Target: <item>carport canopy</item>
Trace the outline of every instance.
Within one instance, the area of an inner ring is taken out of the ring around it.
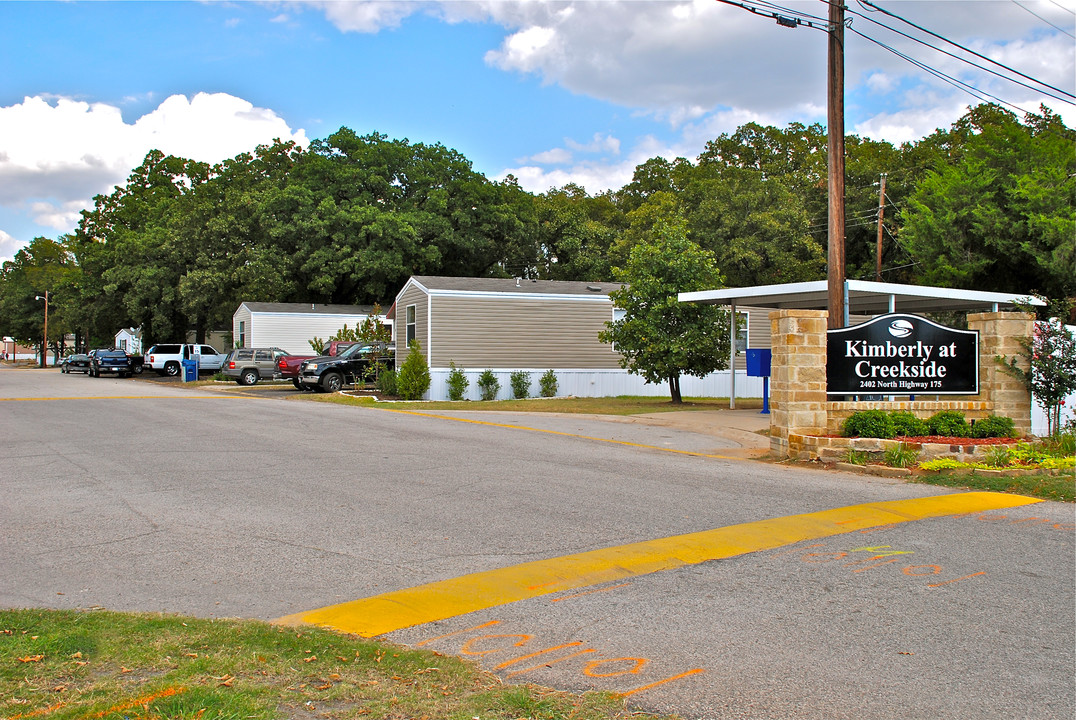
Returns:
[[[967,290],[855,280],[845,280],[844,285],[844,311],[843,326],[849,326],[849,315],[878,315],[897,312],[914,313],[958,311],[993,312],[1025,306],[1045,306],[1044,301],[1031,295]],[[828,308],[828,280],[678,293],[679,302],[729,305],[734,314],[738,305],[778,309],[797,309],[824,310]],[[730,325],[730,368],[734,368],[735,350],[735,323]],[[735,371],[731,375],[730,406],[735,409]]]

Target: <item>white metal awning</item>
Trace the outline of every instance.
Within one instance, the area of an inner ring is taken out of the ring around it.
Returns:
[[[996,311],[1015,308],[1019,305],[1044,306],[1045,302],[1030,295],[977,291],[854,280],[845,280],[844,285],[844,311],[843,326],[849,326],[849,315],[863,315],[874,316],[893,312],[916,313],[950,311]],[[746,306],[779,309],[797,309],[820,310],[828,309],[828,281],[818,281],[678,293],[679,302],[729,305],[734,312],[737,306]],[[735,323],[730,325],[730,407],[735,409]]]
[[[1019,304],[1045,306],[1043,301],[1030,295],[967,290],[854,280],[845,280],[846,313],[853,315],[877,315],[889,312],[990,311],[1013,308]],[[828,309],[828,281],[819,281],[678,293],[678,301],[709,304],[746,305],[779,309]]]

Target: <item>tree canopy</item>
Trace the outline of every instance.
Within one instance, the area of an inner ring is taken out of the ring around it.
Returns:
[[[151,151],[120,187],[96,198],[71,236],[35,240],[0,270],[0,326],[27,341],[39,338],[44,309],[32,298],[49,285],[50,319],[83,344],[107,344],[120,327],[141,327],[145,342],[172,340],[193,329],[200,341],[210,329],[226,327],[241,301],[388,304],[409,276],[416,274],[602,281],[628,265],[633,252],[680,227],[694,245],[710,254],[726,283],[737,286],[822,279],[826,276],[826,137],[822,126],[794,123],[780,129],[750,123],[710,141],[696,160],[651,158],[637,166],[631,182],[618,190],[591,195],[575,184],[532,195],[510,176],[500,182],[486,179],[455,149],[341,129],[305,148],[279,141],[213,165]],[[996,105],[979,105],[947,129],[902,146],[850,136],[846,140],[846,273],[849,278],[875,278],[879,206],[885,205],[881,262],[883,281],[1042,294],[1053,299],[1076,297],[1076,133],[1048,110],[1021,119]],[[878,181],[888,178],[882,199]]]

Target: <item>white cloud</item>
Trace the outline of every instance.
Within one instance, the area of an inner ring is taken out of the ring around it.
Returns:
[[[538,153],[527,159],[532,162],[542,164],[564,164],[570,162],[573,156],[571,152],[563,148],[556,148]]]
[[[303,6],[312,6],[322,9],[327,19],[339,29],[346,32],[375,33],[384,28],[398,27],[402,20],[422,8],[419,2],[400,2],[377,0],[369,0],[361,2],[340,2],[336,0],[329,0],[320,2],[298,3]]]
[[[231,95],[200,93],[189,99],[179,94],[168,98],[154,110],[131,123],[124,122],[118,107],[100,103],[90,103],[64,98],[27,97],[19,104],[0,108],[0,205],[30,214],[38,224],[65,233],[75,228],[79,210],[90,207],[94,194],[110,192],[114,185],[122,183],[150,149],[201,161],[215,163],[279,138],[307,144],[304,130],[291,130],[285,121],[270,110],[255,107],[249,102]]]
[[[17,240],[7,233],[0,229],[0,263],[13,259],[16,252],[27,243]]]

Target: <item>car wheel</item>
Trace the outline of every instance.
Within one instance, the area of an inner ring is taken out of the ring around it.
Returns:
[[[243,371],[240,377],[241,384],[251,386],[257,384],[259,379],[259,375],[257,371],[252,369],[248,369]]]
[[[339,391],[343,386],[343,377],[340,373],[334,372],[329,372],[322,380],[322,386],[326,392],[334,393]]]
[[[67,369],[66,366],[61,366],[60,370],[62,375],[67,373]]]
[[[300,391],[304,390],[304,386],[300,383],[298,379],[293,379],[292,382],[295,388]]]
[[[143,366],[139,365],[133,368],[133,374],[135,375],[141,375],[144,369]]]
[[[167,362],[164,368],[164,374],[170,377],[175,377],[179,375],[180,371],[180,367],[178,363],[174,362]]]

